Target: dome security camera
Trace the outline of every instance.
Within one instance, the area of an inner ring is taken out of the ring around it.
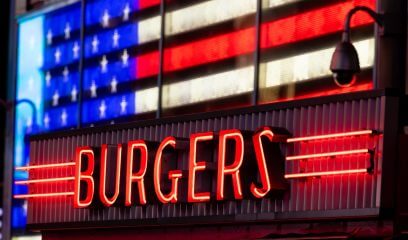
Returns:
[[[333,73],[334,80],[336,84],[340,87],[348,87],[354,84],[355,80],[354,74],[360,72],[360,68],[358,54],[354,46],[350,42],[342,41],[337,45],[334,53],[333,54],[330,66],[330,69]]]
[[[330,69],[333,73],[334,80],[336,84],[340,87],[349,87],[355,83],[355,79],[354,75],[359,72],[360,72],[360,68],[358,54],[350,39],[350,24],[352,16],[358,11],[362,11],[368,14],[380,27],[384,27],[383,15],[377,13],[373,10],[365,6],[356,6],[347,13],[342,36],[342,41],[337,45],[334,53],[331,60]]]

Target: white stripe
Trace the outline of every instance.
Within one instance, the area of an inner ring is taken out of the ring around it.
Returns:
[[[291,3],[293,3],[301,1],[302,0],[269,0],[268,3],[267,7],[271,8],[280,6],[285,5]]]
[[[152,87],[154,88],[150,88],[136,91],[135,96],[135,114],[138,114],[157,110],[158,96],[158,87]]]
[[[146,19],[139,22],[138,23],[138,39],[139,44],[159,39],[160,37],[160,24],[161,26],[160,16],[154,16],[156,17]]]
[[[248,14],[255,13],[256,11],[256,0],[236,0],[232,1],[224,0],[211,0],[167,13],[166,14],[165,34],[169,36],[197,29],[214,24],[241,17]],[[138,30],[139,38],[139,43],[143,43],[159,39],[160,35],[160,24],[161,26],[160,16],[156,16],[151,18],[140,21]],[[271,8],[295,2],[300,0],[269,0],[268,7]]]
[[[172,84],[163,85],[163,108],[169,108],[192,103],[196,103],[209,100],[235,95],[242,93],[253,91],[253,83],[254,69],[252,66],[235,70],[202,77]]]
[[[332,55],[334,51],[334,48],[325,49],[316,51],[268,62],[260,67],[261,71],[260,75],[264,76],[260,82],[260,87],[271,87],[316,78],[328,76],[332,74],[329,68]],[[359,55],[360,64],[361,68],[372,67],[374,60],[374,39],[368,39],[354,43],[355,46]]]
[[[16,240],[40,240],[43,238],[40,236],[20,236],[18,237],[14,237],[11,239]]]
[[[166,35],[172,35],[191,30],[232,19],[256,12],[256,0],[235,0],[231,1],[221,0],[211,0],[213,1],[208,1],[185,8],[174,11],[166,14]]]

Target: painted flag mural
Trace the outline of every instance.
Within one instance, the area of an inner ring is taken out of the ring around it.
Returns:
[[[83,15],[79,1],[35,17],[22,18],[19,23],[19,49],[17,67],[17,100],[27,99],[33,102],[36,108],[36,120],[28,106],[22,104],[16,111],[15,167],[27,165],[29,156],[28,136],[33,134],[115,123],[155,117],[158,107],[159,91],[164,116],[222,109],[249,105],[256,80],[259,84],[260,103],[370,89],[372,76],[371,70],[374,62],[374,42],[372,21],[365,13],[358,14],[352,19],[353,40],[358,51],[363,72],[356,85],[348,89],[339,90],[330,79],[329,63],[335,44],[338,40],[346,13],[355,6],[364,5],[375,9],[375,0],[317,1],[295,0],[273,0],[263,1],[262,14],[257,38],[256,16],[257,0],[220,0],[194,1],[172,0],[166,2],[165,12],[161,15],[161,0],[87,0]],[[17,229],[24,226],[25,200],[14,200],[13,224]],[[14,194],[25,193],[26,188],[15,186]],[[15,172],[15,180],[24,180],[28,176]],[[162,79],[161,92],[158,86],[159,74]],[[161,39],[163,44],[162,54],[159,48]],[[254,56],[259,50],[259,60]],[[259,78],[255,79],[257,68]]]

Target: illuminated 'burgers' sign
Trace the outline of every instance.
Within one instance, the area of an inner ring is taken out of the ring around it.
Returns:
[[[234,129],[217,132],[205,132],[192,134],[189,139],[181,139],[170,136],[163,139],[161,143],[149,142],[142,140],[135,140],[113,146],[104,144],[99,149],[88,146],[76,148],[75,186],[74,191],[74,207],[83,208],[101,204],[106,207],[114,205],[130,206],[135,205],[144,205],[158,201],[164,204],[182,202],[192,203],[197,202],[220,201],[229,199],[262,198],[276,190],[281,190],[285,189],[284,172],[284,158],[280,149],[280,143],[284,143],[288,137],[287,131],[279,128],[263,127],[254,132],[246,132]],[[187,166],[180,167],[181,155],[188,153]]]

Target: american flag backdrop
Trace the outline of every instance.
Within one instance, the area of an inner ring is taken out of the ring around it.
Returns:
[[[237,0],[232,2],[223,0],[209,1],[168,1],[165,17],[165,45],[163,61],[164,81],[162,97],[162,105],[165,110],[211,101],[216,105],[233,96],[240,96],[253,92],[254,72],[254,61],[253,56],[256,46],[256,36],[255,19],[257,0]],[[159,71],[160,8],[160,1],[152,0],[129,1],[87,0],[86,11],[84,49],[82,123],[86,125],[157,111],[157,78]],[[261,24],[260,48],[261,48],[260,84],[263,91],[298,82],[329,76],[328,65],[333,49],[319,39],[341,31],[344,16],[348,10],[357,5],[374,6],[374,0],[323,1],[319,4],[307,4],[303,1],[289,0],[279,1],[271,0],[264,4],[265,17]],[[80,53],[79,33],[80,19],[80,8],[73,8],[46,17],[45,30],[47,46],[45,52],[44,74],[46,86],[45,97],[47,101],[43,122],[45,127],[51,129],[72,127],[76,125],[79,88],[78,60]],[[372,38],[366,34],[357,41],[357,47],[361,53],[362,68],[372,67],[374,46]],[[372,20],[364,15],[354,18],[353,26],[358,27],[371,24]],[[296,46],[301,50],[295,55],[290,51],[278,51],[290,45]],[[323,42],[311,48],[299,47],[302,43],[307,44],[312,40]],[[289,12],[291,6],[298,6],[295,14]],[[274,11],[282,18],[273,16]],[[275,99],[266,97],[267,102]],[[305,10],[299,9],[303,5]]]
[[[333,94],[372,88],[372,68],[374,60],[374,42],[372,20],[363,13],[357,14],[352,20],[353,37],[363,71],[354,87],[339,90],[332,82],[329,63],[348,11],[355,6],[362,5],[375,9],[375,0],[330,0],[320,1],[298,0],[263,0],[259,40],[257,44],[256,27],[257,0],[167,0],[163,20],[160,13],[160,0],[86,0],[84,38],[81,43],[81,5],[79,1],[41,15],[42,20],[37,32],[28,31],[24,36],[36,38],[43,46],[36,56],[41,63],[18,71],[18,78],[27,82],[31,72],[38,72],[40,77],[34,79],[42,88],[40,98],[38,119],[16,118],[17,123],[24,126],[16,136],[16,166],[26,165],[28,161],[28,143],[24,144],[24,136],[34,133],[27,130],[34,124],[38,126],[37,130],[43,132],[74,128],[80,123],[84,126],[100,125],[152,117],[158,108],[159,91],[158,80],[160,65],[159,43],[161,35],[161,23],[164,22],[163,77],[161,104],[165,116],[250,105],[255,80],[259,82],[259,102],[264,103],[296,98]],[[23,19],[19,24],[20,30],[40,17]],[[28,50],[19,54],[20,60],[33,53]],[[22,84],[17,87],[17,92],[24,92],[28,88]],[[19,48],[27,43],[24,38],[19,37]],[[20,97],[35,100],[34,95],[26,94]],[[253,58],[259,44],[259,59]],[[255,70],[259,68],[259,78],[255,79]],[[79,64],[83,53],[82,70]],[[17,180],[27,177],[18,175]]]

